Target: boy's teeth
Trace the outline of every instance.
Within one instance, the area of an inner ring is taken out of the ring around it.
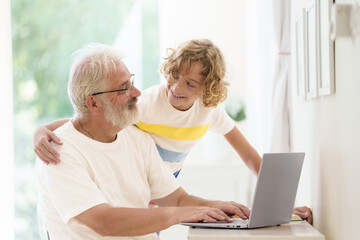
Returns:
[[[185,98],[182,96],[173,94],[175,95],[173,96],[180,98]]]

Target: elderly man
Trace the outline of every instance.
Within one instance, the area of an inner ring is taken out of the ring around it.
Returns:
[[[187,194],[180,186],[161,160],[152,138],[132,125],[138,121],[137,97],[142,93],[133,86],[134,75],[130,74],[119,53],[113,48],[99,44],[84,47],[79,51],[72,65],[68,85],[68,92],[76,114],[74,118],[55,131],[62,138],[63,146],[53,145],[61,155],[61,162],[57,165],[45,165],[38,158],[36,167],[39,183],[39,209],[43,214],[47,231],[51,240],[62,239],[101,239],[105,236],[115,236],[110,239],[121,239],[125,236],[134,236],[133,239],[157,239],[156,232],[181,222],[212,221],[221,220],[232,221],[228,216],[235,214],[245,219],[249,216],[249,209],[243,205],[232,202],[209,201]],[[148,204],[151,199],[161,207],[149,209]]]

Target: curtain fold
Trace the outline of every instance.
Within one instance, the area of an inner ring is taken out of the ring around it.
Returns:
[[[249,129],[249,139],[251,143],[257,150],[261,154],[265,152],[288,152],[290,149],[289,96],[290,45],[290,1],[286,0],[260,0],[256,1],[251,1],[248,21],[252,23],[254,27],[249,28],[248,36],[248,49],[247,56],[249,65],[248,78],[247,118]]]
[[[290,54],[290,1],[286,0],[273,0],[274,38],[275,36],[276,57],[274,69],[274,76],[272,84],[271,112],[269,141],[268,152],[290,152],[290,133],[289,110],[289,88]]]

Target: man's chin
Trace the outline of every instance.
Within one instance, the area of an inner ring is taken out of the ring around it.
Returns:
[[[129,111],[138,111],[137,105],[135,104],[131,105],[129,105],[128,108]]]
[[[135,111],[131,113],[133,114],[132,118],[132,123],[130,124],[135,124],[139,123],[140,119],[140,110],[139,112],[138,108],[136,108],[133,110],[131,111]]]
[[[133,109],[129,109],[128,116],[127,114],[128,120],[126,124],[123,125],[126,125],[121,128],[124,128],[131,125],[137,124],[140,120],[140,113],[137,107],[135,105]]]

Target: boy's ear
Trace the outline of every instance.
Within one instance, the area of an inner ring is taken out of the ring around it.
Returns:
[[[96,96],[90,95],[86,97],[86,104],[87,108],[91,111],[90,112],[98,113],[99,111],[102,103],[101,102]]]

